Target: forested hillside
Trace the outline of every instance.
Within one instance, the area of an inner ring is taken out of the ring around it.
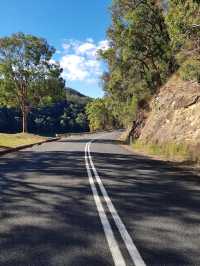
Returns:
[[[93,129],[108,127],[136,125],[136,137],[140,137],[137,128],[143,127],[146,116],[151,109],[150,102],[153,97],[158,94],[161,87],[174,75],[183,80],[189,80],[200,82],[200,5],[199,1],[191,0],[178,1],[173,0],[165,1],[147,0],[143,1],[139,0],[114,0],[110,9],[112,19],[112,23],[106,32],[110,47],[107,51],[99,51],[101,58],[107,63],[108,71],[103,74],[102,80],[105,97],[101,100],[94,101],[88,105],[87,112],[89,114],[90,126]],[[95,108],[98,104],[99,108]]]

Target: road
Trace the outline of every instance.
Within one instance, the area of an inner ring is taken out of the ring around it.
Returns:
[[[191,265],[200,265],[200,178],[189,172],[173,166],[169,163],[150,159],[143,156],[136,155],[125,149],[116,140],[120,133],[115,132],[78,136],[34,147],[18,152],[2,156],[0,160],[0,266],[99,266],[150,265],[154,266]]]

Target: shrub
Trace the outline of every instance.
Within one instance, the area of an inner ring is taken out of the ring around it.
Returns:
[[[194,59],[193,58],[185,61],[181,66],[179,70],[180,76],[183,80],[194,80],[199,82],[200,84],[200,60]]]

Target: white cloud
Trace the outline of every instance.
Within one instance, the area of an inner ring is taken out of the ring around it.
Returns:
[[[64,72],[63,77],[71,81],[79,80],[81,81],[87,78],[88,77],[88,73],[86,69],[85,64],[84,58],[74,54],[70,54],[63,56],[60,62],[62,69],[63,67]]]
[[[107,50],[109,48],[109,44],[108,40],[103,40],[99,42],[99,46],[98,49]]]
[[[93,42],[95,41],[91,38],[87,38],[86,41],[89,42]]]
[[[60,50],[56,50],[55,54],[56,53],[57,54],[61,54],[61,51]]]
[[[49,62],[51,64],[56,64],[56,61],[54,59],[50,59]]]
[[[76,53],[81,55],[90,56],[95,56],[96,50],[97,50],[97,46],[93,43],[89,42],[86,42],[82,44],[77,47],[76,48]]]
[[[102,49],[104,50],[109,48],[108,40],[103,40],[97,43],[95,43],[92,38],[88,38],[85,42],[81,42],[76,40],[66,40],[62,45],[63,50],[62,52],[62,56],[60,60],[60,64],[63,69],[63,76],[66,80],[73,81],[84,81],[90,83],[96,83],[103,70],[102,64],[97,58],[97,50]]]

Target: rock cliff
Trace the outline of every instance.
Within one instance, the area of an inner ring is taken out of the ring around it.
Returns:
[[[188,81],[184,81],[180,80],[176,75],[170,79],[166,85],[162,87],[157,95],[152,99],[151,106],[151,110],[144,126],[138,139],[146,143],[154,143],[160,145],[167,143],[185,144],[191,146],[195,146],[200,145],[200,85],[196,82]]]

